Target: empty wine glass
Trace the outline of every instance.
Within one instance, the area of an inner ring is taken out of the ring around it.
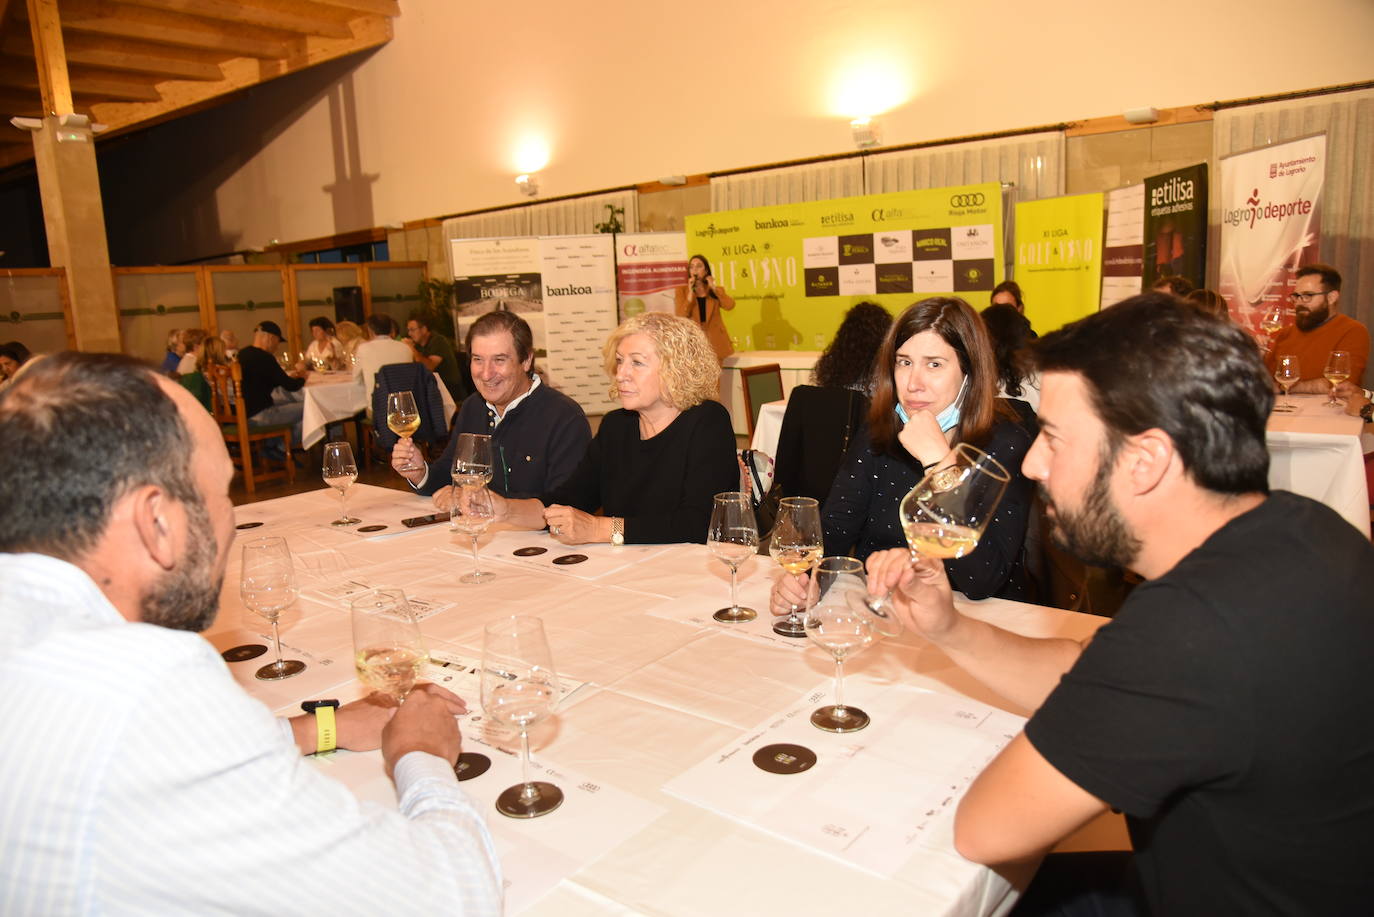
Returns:
[[[1280,354],[1277,358],[1275,366],[1274,377],[1282,389],[1285,402],[1284,406],[1286,410],[1292,410],[1297,406],[1288,400],[1289,389],[1300,380],[1301,369],[1297,355],[1291,354]]]
[[[417,432],[421,424],[421,420],[412,391],[399,391],[388,394],[387,423],[390,430],[402,438],[409,439]],[[400,470],[405,471],[422,470],[411,460]]]
[[[355,460],[349,443],[340,441],[325,443],[322,464],[322,477],[326,484],[340,491],[341,495],[341,517],[330,524],[337,526],[347,526],[359,523],[360,519],[348,516],[346,509],[346,500],[348,489],[356,480],[358,472]]]
[[[731,576],[731,605],[727,608],[719,609],[712,614],[715,620],[728,623],[745,622],[756,618],[756,610],[739,605],[737,595],[737,568],[758,550],[759,536],[751,500],[744,492],[726,492],[715,495],[713,510],[708,529],[707,546],[716,557],[728,566]]]
[[[461,433],[456,446],[452,472],[453,484],[458,485],[489,485],[492,478],[493,462],[492,458],[491,437],[485,434]]]
[[[517,818],[537,817],[556,809],[563,800],[563,792],[551,783],[529,780],[529,729],[551,713],[558,699],[560,689],[541,619],[530,616],[511,616],[485,626],[480,682],[481,703],[487,716],[519,733],[521,742],[522,782],[503,791],[497,799],[496,808],[501,814]]]
[[[262,680],[277,680],[291,677],[305,670],[306,664],[298,660],[282,660],[278,625],[280,614],[296,600],[298,591],[290,552],[284,537],[269,536],[252,539],[244,544],[242,554],[240,593],[245,606],[271,623],[277,661],[258,669],[254,676]]]
[[[899,516],[913,561],[920,556],[943,559],[961,558],[974,550],[984,530],[993,517],[1011,477],[1001,464],[978,448],[965,443],[955,445],[951,459],[944,465],[931,469],[903,499],[899,507]],[[890,594],[868,602],[869,609],[877,618],[880,632],[891,635],[901,627],[888,609]]]
[[[869,725],[870,718],[863,710],[845,705],[843,698],[843,666],[845,660],[866,648],[874,641],[876,620],[866,604],[867,588],[862,562],[850,557],[828,557],[821,559],[812,576],[812,591],[815,597],[805,619],[806,636],[832,655],[835,661],[835,704],[816,709],[810,717],[812,724],[825,731],[840,733],[856,731]]]
[[[804,574],[814,566],[823,552],[818,500],[808,497],[785,497],[780,502],[779,509],[770,541],[770,555],[789,574]],[[804,619],[797,614],[798,606],[792,605],[787,616],[773,623],[773,630],[780,635],[799,638],[805,638]]]
[[[474,571],[459,578],[461,583],[478,584],[495,578],[495,573],[481,571],[478,550],[478,538],[490,525],[495,515],[491,492],[482,484],[465,484],[460,486],[455,485],[454,501],[451,518],[451,528],[470,536],[474,565]]]
[[[1338,386],[1349,378],[1351,370],[1350,354],[1346,351],[1335,350],[1331,351],[1324,369],[1324,377],[1331,386],[1330,398],[1323,404],[1327,406],[1339,406],[1343,403],[1336,398],[1336,390]]]
[[[354,597],[350,602],[355,665],[359,678],[370,691],[381,693],[401,703],[413,688],[417,678],[429,658],[417,622],[403,590],[378,588]]]

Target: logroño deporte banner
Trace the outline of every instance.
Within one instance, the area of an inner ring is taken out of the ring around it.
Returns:
[[[701,214],[686,217],[687,254],[705,257],[717,282],[736,300],[736,308],[724,313],[725,324],[738,350],[820,350],[829,342],[848,307],[865,299],[879,303],[895,313],[920,299],[938,295],[961,295],[978,310],[987,305],[989,293],[1002,278],[1002,196],[998,183],[980,184]]]

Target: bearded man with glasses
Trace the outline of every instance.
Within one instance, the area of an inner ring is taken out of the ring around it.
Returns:
[[[1299,357],[1301,380],[1290,389],[1293,393],[1326,393],[1331,389],[1322,374],[1331,351],[1344,351],[1350,353],[1351,369],[1350,380],[1358,385],[1363,376],[1369,352],[1370,337],[1368,330],[1363,324],[1339,311],[1342,278],[1338,271],[1329,265],[1314,263],[1297,268],[1294,292],[1288,297],[1295,311],[1295,323],[1277,334],[1265,359],[1267,368],[1272,375],[1279,354],[1293,354]]]

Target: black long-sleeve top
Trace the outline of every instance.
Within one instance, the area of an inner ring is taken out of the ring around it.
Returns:
[[[922,464],[897,443],[894,454],[874,452],[866,423],[857,433],[821,512],[826,556],[853,553],[862,560],[878,550],[908,546],[899,519],[899,502],[925,474]],[[996,513],[987,526],[976,549],[962,558],[944,561],[952,586],[973,600],[993,596],[1021,600],[1030,598],[1022,557],[1034,492],[1033,484],[1020,473],[1022,461],[1039,429],[1028,407],[1020,424],[1000,417],[993,427],[989,441],[979,447],[1003,465],[1012,477]]]
[[[246,414],[251,417],[272,406],[272,391],[279,386],[288,391],[298,391],[305,383],[305,379],[290,376],[281,367],[273,356],[266,351],[251,345],[238,350],[237,358],[242,368],[242,384]]]
[[[543,503],[569,505],[583,511],[624,518],[626,543],[654,543],[705,542],[716,493],[739,490],[739,475],[730,416],[720,403],[708,400],[683,412],[668,426],[650,439],[641,439],[638,412],[619,409],[606,414],[581,463],[568,480],[545,496]]]

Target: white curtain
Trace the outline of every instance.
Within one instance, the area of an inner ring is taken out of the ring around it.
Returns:
[[[873,194],[992,182],[1013,186],[1015,200],[1030,200],[1060,196],[1064,193],[1065,136],[1060,130],[1040,133],[877,154],[867,157],[866,193]]]
[[[637,192],[630,190],[516,207],[447,219],[442,223],[442,236],[446,249],[449,239],[465,238],[576,235],[596,232],[595,224],[607,222],[609,217],[608,204],[625,210],[621,220],[627,232],[636,231],[638,226]]]
[[[790,204],[864,195],[864,168],[859,158],[848,159],[783,167],[734,175],[713,177],[710,183],[712,212],[758,207]]]
[[[1374,327],[1374,167],[1374,90],[1362,90],[1283,102],[1269,103],[1217,111],[1213,121],[1213,170],[1221,157],[1313,134],[1326,132],[1328,164],[1321,202],[1320,259],[1339,269],[1343,279],[1342,309],[1369,327]],[[1212,228],[1220,226],[1220,209],[1215,197],[1209,219]],[[1208,278],[1215,284],[1215,267]]]

